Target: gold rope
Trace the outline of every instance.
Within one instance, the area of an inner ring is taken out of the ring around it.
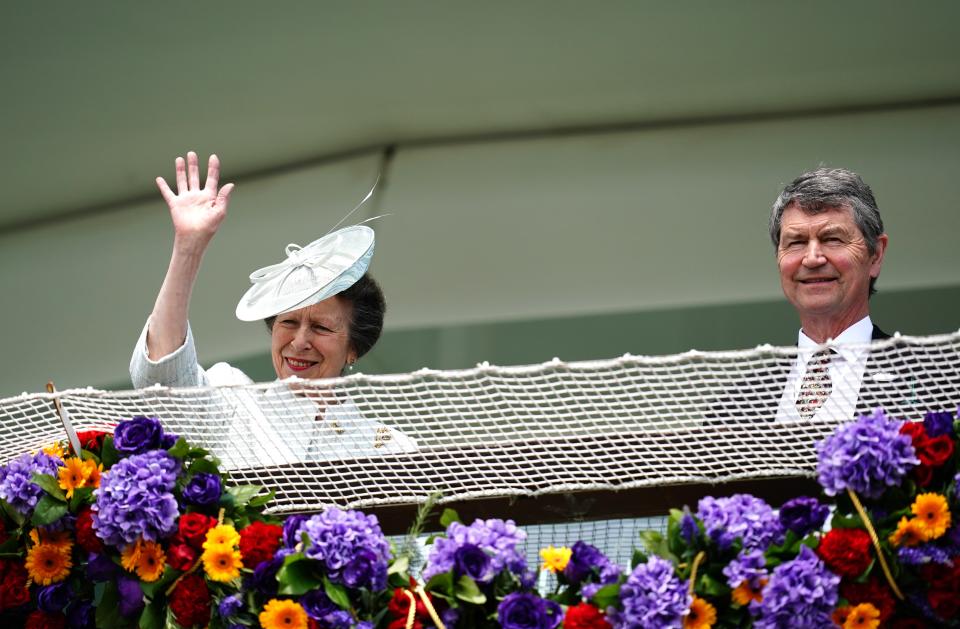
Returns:
[[[408,597],[410,606],[408,612],[406,620],[405,629],[413,629],[416,611],[416,601],[412,592],[408,589],[404,589],[403,592]]]
[[[904,600],[904,596],[898,587],[894,579],[881,548],[879,538],[868,515],[865,510],[856,493],[848,487],[847,492],[855,508],[862,519],[876,551],[880,564],[887,581],[895,595],[901,600]]]
[[[424,603],[433,621],[438,629],[447,629],[439,617],[434,607],[423,589],[422,585],[416,585],[416,591]]]
[[[700,551],[695,557],[692,563],[690,580],[689,585],[689,592],[691,596],[694,596],[695,585],[698,567],[702,563],[706,556],[705,551]]]
[[[169,597],[177,585],[188,575],[194,572],[201,565],[202,561],[202,555],[196,561],[189,569],[174,580],[165,592],[165,595]]]

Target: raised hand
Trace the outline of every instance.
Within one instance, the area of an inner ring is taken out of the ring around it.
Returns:
[[[156,182],[161,194],[169,207],[175,231],[176,239],[184,244],[198,244],[204,247],[214,235],[225,217],[230,197],[234,184],[229,183],[218,190],[220,163],[216,155],[210,155],[205,185],[201,188],[197,154],[191,151],[187,155],[186,161],[180,156],[175,161],[177,193],[174,193],[162,177],[157,177]]]

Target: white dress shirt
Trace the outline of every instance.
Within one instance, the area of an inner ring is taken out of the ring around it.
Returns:
[[[832,355],[829,370],[832,387],[830,395],[817,410],[810,421],[824,420],[843,421],[853,418],[856,408],[862,382],[870,352],[869,345],[872,339],[873,325],[870,316],[865,317],[845,330],[831,343]],[[777,412],[777,421],[786,422],[806,421],[801,418],[796,404],[810,358],[819,350],[820,345],[808,337],[801,328],[798,335],[798,355],[787,381]]]

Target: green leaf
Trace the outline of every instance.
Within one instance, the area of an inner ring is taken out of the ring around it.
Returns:
[[[66,501],[66,497],[59,485],[59,481],[53,476],[49,474],[44,474],[33,472],[31,480],[42,489],[53,497],[61,501]]]
[[[709,596],[718,597],[725,597],[729,595],[730,589],[725,582],[719,580],[708,574],[703,574],[700,579],[701,593]]]
[[[50,524],[56,521],[62,517],[67,513],[67,503],[57,500],[48,495],[44,495],[38,502],[31,519],[31,523],[37,526]]]
[[[298,557],[292,561],[285,560],[284,564],[277,573],[277,579],[279,583],[279,593],[284,595],[299,596],[320,586],[322,582],[321,578],[314,569],[312,560],[304,558],[302,554],[298,553],[289,557]]]
[[[90,487],[83,487],[75,490],[73,495],[68,502],[70,511],[76,513],[83,504],[93,504],[93,494],[94,488]]]
[[[461,522],[460,516],[454,509],[450,508],[445,508],[442,513],[440,519],[440,523],[443,528],[447,528],[451,523],[456,522]]]
[[[323,579],[324,590],[328,598],[337,605],[343,609],[350,610],[351,607],[349,597],[346,589],[341,585],[332,583],[325,575]]]
[[[227,488],[227,492],[233,499],[235,507],[240,508],[244,506],[259,493],[263,490],[263,487],[259,485],[240,485]]]
[[[101,459],[94,453],[90,451],[85,449],[81,449],[80,456],[81,460],[93,460],[98,466],[101,462]]]
[[[831,520],[831,528],[863,528],[863,522],[859,515],[845,516],[841,515],[838,511]]]
[[[389,566],[387,574],[389,575],[394,574],[401,573],[405,573],[409,568],[409,557],[405,555],[398,558]]]
[[[170,447],[167,451],[170,456],[180,459],[182,459],[186,456],[190,449],[190,447],[184,437],[179,437],[174,445]]]
[[[432,593],[439,593],[444,595],[448,598],[454,597],[454,584],[452,571],[448,571],[433,576],[426,584],[425,589]]]
[[[631,561],[631,569],[635,568],[638,564],[644,563],[648,560],[648,556],[644,553],[638,549],[634,549]]]
[[[475,581],[467,575],[462,575],[456,583],[455,590],[455,597],[466,602],[477,605],[482,605],[486,603],[487,598],[479,589]]]
[[[139,624],[139,629],[164,629],[166,623],[167,611],[166,605],[162,604],[161,600],[158,598],[151,601],[145,608],[140,617]]]
[[[103,446],[101,450],[101,461],[105,469],[109,469],[120,460],[120,455],[114,445],[114,440],[112,435],[106,435],[103,442]]]
[[[590,600],[600,609],[604,609],[614,604],[618,601],[620,586],[619,584],[609,584],[599,589]]]
[[[208,459],[203,458],[199,458],[195,460],[188,466],[187,470],[189,474],[204,473],[219,474],[218,466]]]
[[[147,596],[152,598],[157,597],[157,593],[162,593],[183,573],[167,566],[158,580],[151,582],[141,582],[141,587]]]
[[[248,501],[248,507],[260,507],[265,505],[272,501],[275,495],[275,491],[271,490],[266,494],[258,495]]]
[[[676,564],[675,557],[669,547],[666,539],[659,531],[649,530],[645,530],[640,533],[640,538],[643,545],[648,554],[654,555],[673,560]]]
[[[5,514],[17,525],[17,528],[22,528],[26,518],[4,499],[0,499],[0,506]]]
[[[119,610],[119,594],[115,583],[109,582],[105,584],[101,600],[100,600],[96,607],[95,616],[95,623],[96,627],[106,629],[124,629],[130,627],[130,620],[122,616]]]

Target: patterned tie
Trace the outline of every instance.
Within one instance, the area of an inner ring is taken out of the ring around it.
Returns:
[[[817,411],[831,394],[832,390],[832,382],[830,377],[829,370],[832,354],[830,349],[823,349],[812,355],[807,364],[806,371],[800,389],[796,404],[800,416],[804,419],[809,419],[814,416]]]

